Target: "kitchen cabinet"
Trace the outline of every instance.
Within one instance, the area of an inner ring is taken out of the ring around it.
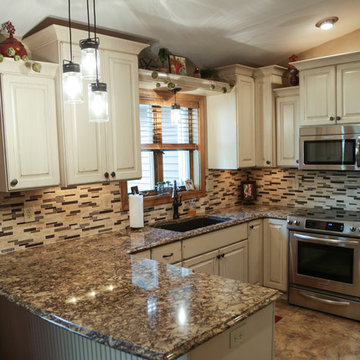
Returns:
[[[217,250],[215,251],[211,251],[207,253],[200,255],[188,260],[183,261],[183,267],[192,269],[193,271],[198,272],[205,273],[213,275],[219,275],[219,251]]]
[[[255,163],[256,167],[273,167],[277,166],[276,161],[276,129],[275,106],[275,97],[273,92],[274,88],[283,87],[283,78],[286,68],[279,66],[265,66],[267,67],[258,68],[254,71],[255,83],[255,105],[256,109],[255,113],[256,127],[256,159]]]
[[[264,285],[273,288],[283,291],[287,291],[288,285],[288,238],[286,220],[270,219],[264,219],[264,240],[263,238],[264,246]]]
[[[255,166],[255,108],[254,79],[252,78],[253,68],[237,65],[218,69],[218,76],[236,82],[235,87],[228,93],[221,95],[216,95],[207,97],[207,118],[208,140],[208,167],[212,169],[235,169]]]
[[[248,259],[249,277],[249,283],[254,284],[263,285],[263,219],[258,219],[248,223],[248,247],[249,255]]]
[[[182,260],[181,249],[181,241],[177,241],[172,243],[152,248],[151,251],[151,259],[160,262],[167,264],[173,264],[178,262]]]
[[[356,123],[360,122],[360,105],[356,95],[360,90],[360,52],[336,55],[327,57],[300,61],[293,63],[300,71],[300,125],[324,125],[352,123]]]
[[[219,274],[220,276],[231,279],[235,279],[244,282],[248,282],[248,241],[246,240],[240,242],[236,244],[231,245],[224,248],[220,249]]]
[[[88,123],[87,86],[89,82],[84,82],[84,103],[79,105],[63,104],[60,91],[59,111],[61,115],[58,127],[59,131],[62,181],[63,185],[72,185],[105,181],[141,178],[141,160],[139,111],[138,76],[138,53],[149,45],[100,34],[100,81],[106,82],[108,87],[109,111],[109,123]],[[69,59],[69,52],[67,28],[59,25],[52,25],[26,38],[26,44],[31,48],[33,57],[62,64],[64,59]],[[73,28],[73,40],[74,62],[80,62],[80,52],[77,47],[80,39],[87,38],[87,32]],[[61,85],[60,73],[58,80]]]
[[[276,118],[277,140],[277,166],[290,167],[298,167],[299,151],[299,122],[300,118],[299,91],[299,87],[290,87],[286,88],[273,89],[276,97]]]
[[[0,68],[1,78],[1,137],[2,145],[0,151],[0,191],[5,191],[54,186],[60,183],[57,131],[56,90],[56,79],[58,75],[58,65],[54,64],[42,63],[42,69],[41,73],[34,72],[22,62],[15,63],[12,59],[5,58]]]

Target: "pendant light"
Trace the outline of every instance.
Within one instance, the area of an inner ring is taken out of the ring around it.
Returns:
[[[88,30],[88,38],[86,39],[80,40],[79,44],[81,49],[81,66],[83,78],[87,80],[96,80],[96,70],[99,70],[100,64],[99,57],[96,61],[96,52],[99,46],[99,38],[95,37],[91,39],[90,30],[90,19],[89,0],[87,0],[87,8]]]
[[[181,119],[181,107],[176,102],[176,94],[182,89],[180,88],[176,88],[172,90],[175,96],[175,102],[171,107],[171,124],[173,125],[178,125]]]
[[[108,107],[108,101],[107,84],[105,83],[99,82],[98,67],[98,49],[95,49],[95,57],[96,81],[88,85],[88,96],[89,118],[89,122],[109,122]],[[94,22],[94,37],[96,40],[96,17],[95,0],[93,0]]]
[[[63,88],[63,99],[65,103],[72,104],[77,104],[83,102],[83,86],[82,77],[79,64],[73,62],[72,47],[72,38],[71,23],[70,0],[68,0],[68,7],[69,29],[70,51],[70,60],[63,60],[63,72],[62,76]]]

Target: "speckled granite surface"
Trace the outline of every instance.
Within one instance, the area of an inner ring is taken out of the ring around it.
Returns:
[[[83,335],[127,352],[150,359],[174,359],[237,323],[275,300],[279,295],[278,291],[206,274],[195,274],[190,270],[160,263],[128,254],[128,252],[146,246],[153,246],[157,241],[164,242],[179,235],[157,229],[147,228],[141,231],[131,231],[105,234],[46,246],[1,256],[0,275],[0,293],[11,301],[24,307],[35,314],[58,323]],[[246,211],[239,209],[224,210],[220,215],[233,217],[232,225],[264,216],[285,218],[290,210],[286,208],[271,208],[247,207]],[[212,228],[223,228],[223,223]],[[189,237],[189,234],[180,234],[180,237]]]

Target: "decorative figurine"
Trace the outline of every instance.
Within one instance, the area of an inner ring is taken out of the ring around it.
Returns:
[[[299,79],[298,75],[299,71],[298,70],[295,66],[290,64],[288,68],[289,70],[290,76],[289,81],[291,86],[295,86],[299,85]],[[296,55],[291,55],[293,56],[289,57],[289,62],[293,62],[298,61],[298,56]]]
[[[28,59],[27,52],[23,44],[12,36],[15,34],[15,29],[11,22],[9,21],[3,24],[2,25],[2,30],[6,29],[9,34],[9,37],[3,41],[0,45],[0,54],[1,54],[5,57],[10,57],[14,58],[15,62],[21,59],[25,61],[29,60]]]

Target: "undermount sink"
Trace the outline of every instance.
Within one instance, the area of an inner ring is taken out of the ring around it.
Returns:
[[[185,232],[197,229],[232,220],[231,218],[211,217],[198,217],[184,220],[170,222],[157,225],[152,225],[152,227],[179,232]]]

